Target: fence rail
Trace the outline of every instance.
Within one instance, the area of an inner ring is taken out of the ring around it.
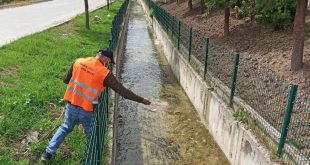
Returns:
[[[93,103],[94,110],[92,120],[92,128],[90,141],[88,142],[87,147],[85,153],[85,158],[84,165],[103,165],[103,157],[105,153],[105,146],[107,145],[108,139],[109,104],[109,97],[110,89],[106,88],[101,94],[98,100]],[[124,17],[130,0],[125,0],[121,6],[118,12],[112,21],[111,36],[109,40],[109,50],[115,51],[119,37],[123,22]],[[109,69],[112,70],[112,65],[110,65]]]
[[[184,57],[194,66],[196,71],[207,81],[211,81],[215,78],[220,81],[232,91],[225,93],[227,97],[226,101],[232,103],[235,96],[239,97],[255,110],[250,116],[255,114],[255,120],[260,119],[256,122],[263,126],[262,130],[266,134],[278,145],[277,150],[279,157],[286,153],[291,160],[288,162],[293,162],[297,164],[310,164],[310,99],[309,94],[303,94],[302,91],[298,91],[296,85],[292,85],[286,84],[270,71],[241,57],[236,63],[236,57],[238,53],[234,52],[227,48],[222,44],[212,39],[207,38],[199,32],[170,14],[164,9],[150,0],[144,0],[151,10],[153,15],[158,21],[169,36],[171,40],[179,50],[183,52]]]

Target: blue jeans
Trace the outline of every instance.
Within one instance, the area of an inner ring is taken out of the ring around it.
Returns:
[[[80,107],[75,106],[69,103],[67,103],[66,108],[64,120],[64,122],[58,129],[49,143],[48,147],[46,148],[46,152],[53,154],[56,152],[60,145],[64,140],[67,135],[72,131],[74,127],[77,123],[81,123],[84,129],[84,132],[87,138],[87,143],[90,139],[91,130],[91,126],[92,112],[88,112],[84,110]]]

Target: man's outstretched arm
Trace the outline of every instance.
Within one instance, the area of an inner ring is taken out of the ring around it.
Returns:
[[[112,73],[109,73],[104,81],[104,86],[109,87],[122,96],[126,99],[127,99],[148,105],[152,103],[148,100],[149,99],[143,98],[137,95],[128,89],[123,86],[116,78]]]

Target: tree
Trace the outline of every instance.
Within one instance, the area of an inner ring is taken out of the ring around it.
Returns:
[[[201,14],[204,14],[205,8],[205,4],[204,0],[201,0],[200,4],[201,6]]]
[[[90,30],[88,29],[90,29],[89,16],[89,9],[88,0],[84,0],[85,8],[85,23],[86,29]]]
[[[236,0],[206,0],[207,8],[207,13],[208,13],[213,10],[225,10],[224,18],[224,36],[228,36],[229,34],[229,24],[230,12],[230,8],[232,5],[232,4],[236,3]]]
[[[308,0],[298,0],[294,21],[293,38],[293,48],[291,58],[291,70],[296,71],[302,68],[303,56],[304,43],[305,29],[305,20],[307,9]]]
[[[225,10],[224,19],[224,35],[225,37],[229,36],[229,26],[230,12],[230,8],[232,4],[232,0],[225,0],[224,5]]]
[[[230,8],[228,5],[225,9],[225,13],[224,26],[224,35],[226,38],[229,34],[229,22],[230,12]]]
[[[192,0],[188,0],[188,5],[190,12],[193,8]]]

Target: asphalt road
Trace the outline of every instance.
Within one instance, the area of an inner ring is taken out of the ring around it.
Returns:
[[[32,34],[49,28],[60,24],[69,20],[79,14],[84,12],[84,0],[52,0],[48,1],[26,6],[18,7],[14,8],[0,9],[0,47],[15,40],[30,34]],[[93,10],[105,5],[107,1],[103,0],[89,0],[89,9]]]

